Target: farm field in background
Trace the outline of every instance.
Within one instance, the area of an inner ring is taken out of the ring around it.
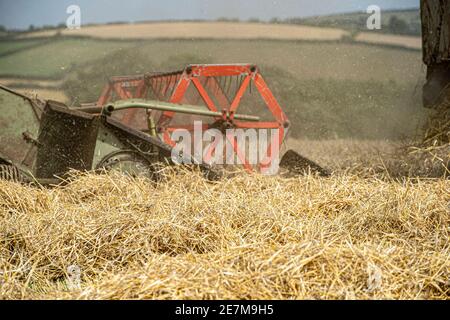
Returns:
[[[86,41],[82,39],[69,39],[67,40],[44,42],[44,45],[39,46],[17,52],[11,55],[0,57],[0,75],[5,76],[16,77],[50,79],[59,79],[66,75],[72,67],[82,65],[92,60],[103,56],[109,52],[118,50],[117,42],[111,42]],[[9,45],[10,41],[0,42],[0,47],[5,44]],[[127,47],[131,44],[124,43],[121,47]]]
[[[378,33],[361,32],[355,36],[355,41],[370,43],[379,44],[398,46],[403,46],[401,47],[416,49],[420,49],[422,45],[422,41],[421,38],[413,36],[393,35],[380,34]]]
[[[254,39],[318,41],[336,41],[353,36],[350,32],[336,27],[318,27],[302,25],[235,22],[169,22],[155,23],[117,24],[86,26],[77,30],[58,29],[54,30],[38,31],[19,36],[19,38],[27,38],[52,37],[57,35],[70,36],[84,36],[102,39],[223,39]],[[411,36],[407,42],[404,37],[374,32],[374,36],[369,38],[368,42],[398,46],[402,46],[420,49],[421,45],[420,36]],[[360,37],[354,37],[355,41],[366,42],[367,35]]]
[[[238,40],[191,40],[183,39],[123,40],[64,37],[54,37],[37,40],[5,40],[0,42],[0,46],[10,47],[15,41],[21,42],[23,49],[0,57],[0,82],[22,91],[35,92],[43,98],[58,98],[71,105],[96,101],[109,76],[150,72],[177,70],[190,63],[223,63],[250,62],[259,66],[293,122],[304,124],[293,128],[293,135],[297,137],[305,136],[338,137],[360,136],[373,139],[388,138],[398,139],[416,134],[425,111],[420,105],[420,85],[424,78],[420,51],[398,47],[342,41]]]
[[[321,28],[305,26],[284,25],[272,24],[220,22],[157,22],[153,23],[147,23],[87,26],[77,30],[56,30],[40,31],[26,34],[20,38],[51,37],[57,34],[75,36],[88,36],[96,38],[117,39],[217,39],[260,39],[293,40],[338,40],[348,32],[335,28]]]
[[[342,43],[253,40],[249,41],[223,40],[163,40],[131,41],[80,39],[63,38],[59,40],[55,39],[41,46],[0,57],[0,76],[12,76],[48,78],[57,78],[71,72],[71,68],[82,66],[111,53],[132,48],[148,56],[147,59],[158,64],[166,61],[171,52],[177,52],[178,60],[187,55],[216,62],[220,61],[224,63],[237,60],[278,67],[296,74],[300,79],[323,78],[371,80],[417,81],[417,77],[421,74],[420,62],[422,57],[420,51],[410,51],[399,48],[391,48],[359,44]],[[0,48],[11,45],[12,41],[1,41]],[[405,74],[404,72],[412,64],[419,66]],[[390,70],[389,74],[384,73],[385,68]],[[169,52],[161,56],[160,52]],[[149,70],[158,66],[149,66]],[[37,63],[43,59],[43,63]]]
[[[8,41],[1,41],[0,44],[0,57],[2,57],[6,55],[12,54],[18,51],[28,48],[30,48],[38,44],[44,43],[45,41],[41,39],[37,40],[26,40],[22,41],[18,40]]]

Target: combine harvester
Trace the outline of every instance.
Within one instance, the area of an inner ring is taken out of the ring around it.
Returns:
[[[427,68],[427,81],[423,89],[423,101],[425,107],[439,110],[450,109],[450,20],[450,2],[446,1],[432,0],[421,0],[422,40],[423,38],[423,60]]]
[[[281,168],[295,174],[312,171],[326,177],[329,173],[315,163],[289,149],[279,162],[280,149],[286,139],[290,124],[285,114],[256,66],[248,64],[230,65],[190,65],[181,71],[130,76],[112,77],[97,102],[72,109],[55,101],[37,101],[0,86],[0,110],[2,114],[0,132],[0,177],[22,181],[36,181],[42,184],[55,183],[70,170],[89,170],[118,168],[134,175],[145,173],[155,177],[158,164],[194,163],[211,176],[210,160],[218,155],[226,157],[224,163],[242,165],[248,172],[259,171],[265,173],[270,168]],[[177,148],[179,141],[173,141],[174,133],[195,134],[197,128],[203,133],[214,129],[215,136],[206,147],[193,154],[180,153]],[[249,130],[256,134],[259,158],[251,157],[255,145],[246,142],[250,136]],[[261,130],[271,131],[261,144]],[[244,132],[244,141],[229,132]],[[217,138],[217,132],[223,137],[222,143]],[[228,162],[230,158],[237,162]],[[231,148],[223,148],[225,144]]]

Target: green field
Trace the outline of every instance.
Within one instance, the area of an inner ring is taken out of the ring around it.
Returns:
[[[109,52],[130,46],[130,44],[105,41],[100,42],[93,40],[87,41],[83,39],[70,39],[66,40],[56,40],[42,46],[35,47],[28,50],[23,50],[17,53],[0,58],[0,76],[12,76],[41,78],[45,79],[60,78],[66,75],[73,67],[82,65],[92,60],[103,56]],[[0,41],[0,52],[3,44]],[[20,41],[21,44],[26,43],[26,41]],[[34,40],[29,42],[35,42]]]
[[[167,71],[180,69],[190,63],[254,63],[258,65],[294,125],[291,134],[296,137],[333,138],[361,137],[368,139],[400,139],[414,135],[420,126],[424,113],[421,106],[420,87],[424,77],[420,51],[347,42],[242,40],[142,40],[138,41],[104,40],[84,38],[62,38],[56,37],[40,46],[35,46],[37,40],[29,40],[32,47],[0,58],[0,77],[13,77],[45,79],[64,79],[62,88],[72,104],[96,101],[108,77],[113,75],[136,74],[152,71]],[[0,42],[0,52],[12,43]],[[28,42],[22,39],[19,44],[23,46]]]
[[[180,68],[179,62],[184,63],[183,57],[195,57],[212,62],[223,63],[248,62],[280,68],[288,71],[301,79],[375,80],[416,81],[421,72],[421,53],[416,51],[361,44],[331,42],[308,42],[256,40],[248,41],[199,40],[195,41],[183,40],[111,41],[88,39],[60,39],[45,45],[0,58],[0,76],[28,76],[44,78],[53,78],[67,75],[67,69],[78,67],[114,52],[119,52],[131,47],[153,63],[146,71],[152,71],[151,67],[172,68]],[[123,65],[133,64],[133,61],[121,61]],[[168,61],[167,56],[176,57],[172,61]],[[0,42],[0,51],[4,50],[3,43]],[[21,41],[22,46],[27,41]]]
[[[26,40],[22,41],[12,40],[3,40],[1,41],[0,42],[0,56],[2,56],[16,52],[23,49],[29,48],[35,46],[35,45],[43,42],[44,41],[36,40]]]

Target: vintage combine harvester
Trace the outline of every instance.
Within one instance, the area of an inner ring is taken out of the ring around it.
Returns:
[[[293,173],[301,173],[306,170],[328,175],[326,170],[290,149],[279,162],[279,151],[286,137],[290,123],[256,66],[248,64],[232,65],[190,65],[180,71],[111,78],[97,102],[70,109],[63,104],[52,101],[38,101],[17,93],[4,87],[0,87],[0,108],[2,125],[0,129],[0,177],[24,181],[36,180],[41,183],[52,183],[71,169],[82,170],[108,169],[117,168],[133,174],[145,173],[155,177],[157,164],[173,164],[180,161],[179,157],[174,162],[173,149],[178,143],[172,139],[172,134],[178,130],[193,132],[200,122],[202,132],[211,128],[223,134],[225,143],[229,144],[232,155],[247,171],[263,171],[273,166],[273,161]],[[249,145],[238,140],[236,136],[229,134],[229,129],[242,130],[273,130],[264,143],[258,143],[260,157],[254,162],[248,161]],[[219,151],[218,143],[214,140],[200,152],[200,159],[192,154],[177,155],[185,162],[199,165],[205,173],[212,173],[207,160]]]

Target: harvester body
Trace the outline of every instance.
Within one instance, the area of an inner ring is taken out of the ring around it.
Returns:
[[[156,138],[122,124],[113,118],[102,115],[96,115],[69,109],[66,105],[53,101],[38,101],[17,93],[4,87],[0,87],[0,112],[2,116],[2,126],[0,126],[0,160],[2,164],[0,173],[5,178],[24,181],[36,181],[43,184],[56,183],[70,170],[86,171],[112,167],[118,165],[134,166],[133,170],[150,169],[152,164],[161,162],[170,161],[171,148]]]
[[[425,107],[436,109],[445,108],[450,106],[450,2],[439,0],[421,0],[422,37],[423,41],[423,58],[424,62],[427,66],[427,83],[425,84],[423,94]]]
[[[44,108],[44,104],[40,101],[18,93],[7,88],[0,86],[0,164],[5,172],[8,165],[13,165],[24,170],[34,167],[36,154],[36,144],[35,139],[39,133],[40,122]]]

